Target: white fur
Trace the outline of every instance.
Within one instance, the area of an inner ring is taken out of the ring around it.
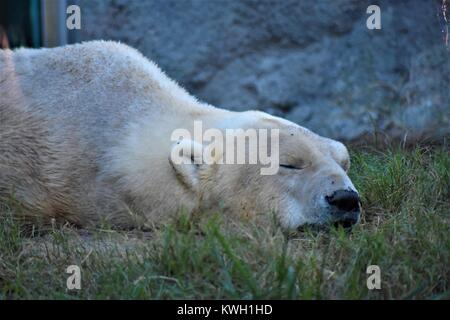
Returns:
[[[19,201],[26,203],[29,209],[50,216],[61,216],[78,223],[95,223],[104,218],[118,225],[130,225],[136,215],[151,223],[164,221],[182,207],[191,212],[201,210],[206,211],[221,205],[228,213],[251,215],[276,209],[284,227],[291,228],[306,222],[322,222],[326,208],[313,205],[313,200],[330,192],[335,188],[354,188],[345,172],[348,161],[348,151],[338,142],[323,138],[289,121],[256,111],[238,113],[220,109],[200,102],[171,80],[155,65],[135,50],[120,43],[105,41],[95,41],[51,49],[0,50],[0,110],[7,114],[16,114],[4,121],[9,124],[0,129],[0,136],[6,137],[0,143],[0,148],[5,148],[5,157],[1,158],[0,191],[20,188]],[[183,128],[192,131],[195,120],[202,120],[204,129],[251,128],[278,128],[282,145],[281,156],[304,161],[312,165],[300,173],[295,172],[263,178],[256,169],[248,166],[204,165],[188,168],[175,166],[168,161],[173,144],[170,138],[174,129]],[[7,139],[7,131],[16,133],[15,141],[28,144],[18,153]],[[26,169],[32,166],[39,175],[31,175]],[[334,186],[329,183],[332,177],[338,177]],[[21,117],[27,121],[13,121]],[[26,124],[30,121],[37,129]],[[14,171],[15,175],[5,174]]]

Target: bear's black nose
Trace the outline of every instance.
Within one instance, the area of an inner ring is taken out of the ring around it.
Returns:
[[[355,191],[345,190],[336,190],[332,195],[324,197],[331,207],[331,216],[335,226],[341,226],[347,229],[351,229],[351,227],[359,221],[360,209],[360,200],[358,195]]]
[[[330,196],[325,197],[326,201],[333,207],[339,211],[346,212],[350,212],[359,211],[359,207],[360,200],[358,195],[355,191],[345,190],[337,190]]]

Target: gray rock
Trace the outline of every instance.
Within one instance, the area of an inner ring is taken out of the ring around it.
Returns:
[[[377,130],[397,137],[408,133],[413,136],[431,135],[438,138],[449,134],[450,88],[450,55],[442,40],[438,15],[439,1],[387,0],[377,1],[381,8],[382,30],[367,30],[366,25],[366,9],[371,1],[345,0],[326,1],[286,0],[281,1],[169,0],[111,0],[97,1],[79,0],[82,12],[82,29],[77,35],[79,40],[104,39],[120,40],[136,48],[155,61],[172,77],[201,99],[218,106],[235,110],[260,109],[289,119],[327,136],[345,140],[353,140]]]

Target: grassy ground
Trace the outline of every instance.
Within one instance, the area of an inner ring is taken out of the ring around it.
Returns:
[[[0,299],[31,298],[81,299],[86,298],[102,299],[113,298],[127,299],[210,298],[249,298],[326,299],[330,298],[369,299],[415,298],[438,299],[450,299],[450,206],[449,202],[450,158],[447,150],[440,148],[375,152],[361,151],[352,153],[351,177],[362,196],[365,213],[362,222],[348,235],[341,229],[334,229],[327,233],[318,233],[311,230],[287,237],[274,225],[266,227],[256,226],[250,222],[227,224],[216,213],[193,222],[183,216],[164,228],[151,232],[117,232],[109,229],[77,230],[67,227],[54,227],[44,233],[25,228],[11,218],[9,205],[3,205],[3,215],[0,222]],[[73,264],[81,266],[82,290],[66,290],[66,267]],[[373,264],[381,268],[381,290],[368,290],[366,268]]]

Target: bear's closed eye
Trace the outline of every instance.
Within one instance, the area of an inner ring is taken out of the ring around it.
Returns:
[[[299,170],[302,169],[291,165],[281,164],[279,166],[284,168],[291,169],[295,169]]]

